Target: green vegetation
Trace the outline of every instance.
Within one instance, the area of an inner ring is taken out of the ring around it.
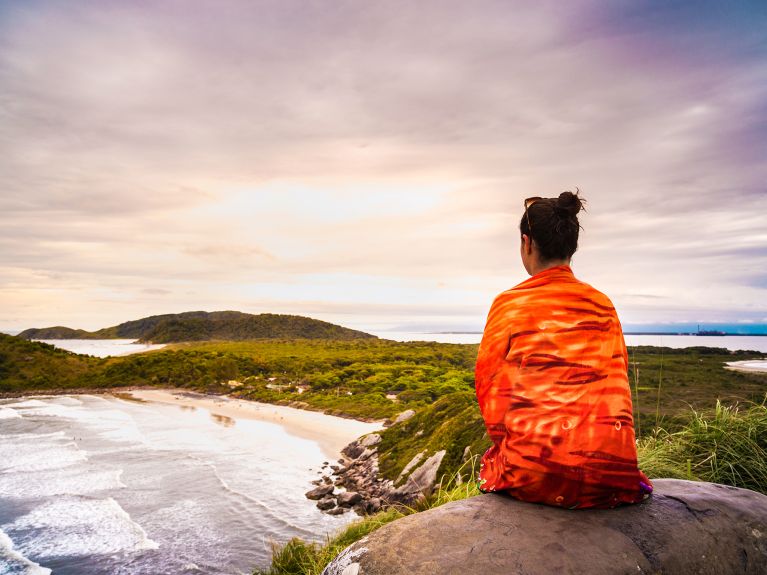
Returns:
[[[640,467],[651,477],[667,477],[707,481],[741,487],[767,493],[767,406],[764,402],[747,406],[725,406],[718,402],[713,410],[701,412],[690,410],[682,427],[673,433],[661,428],[655,429],[651,435],[640,440],[638,452]]]
[[[79,381],[81,377],[89,373],[93,364],[92,358],[72,353],[41,342],[32,342],[0,333],[0,392],[7,392],[49,389],[60,381],[69,382]]]
[[[167,314],[147,317],[91,332],[59,326],[55,327],[26,329],[18,336],[25,339],[104,339],[117,338],[138,339],[143,342],[165,343],[191,341],[222,340],[249,340],[267,338],[293,338],[347,340],[356,339],[371,339],[375,336],[329,323],[301,316],[270,314],[256,315],[233,311],[207,312],[196,311],[177,314]]]

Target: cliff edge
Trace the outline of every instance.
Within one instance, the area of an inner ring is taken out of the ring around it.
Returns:
[[[708,574],[715,575],[767,573],[767,496],[748,490],[715,484],[667,479],[654,480],[655,494],[643,503],[611,510],[571,511],[521,502],[502,495],[488,494],[457,501],[400,519],[381,528],[344,550],[323,570],[323,575],[384,575],[481,574],[485,575],[604,574]]]

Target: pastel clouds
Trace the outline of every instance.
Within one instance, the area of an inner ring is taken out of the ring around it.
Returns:
[[[523,198],[580,186],[589,202],[580,249],[573,264],[577,275],[612,296],[625,322],[767,320],[767,239],[762,215],[767,212],[767,167],[759,150],[767,149],[767,65],[763,8],[657,4],[458,2],[271,2],[26,2],[0,7],[0,329],[56,324],[95,328],[154,313],[206,309],[303,313],[357,327],[407,325],[479,329],[493,295],[523,279],[516,232]]]

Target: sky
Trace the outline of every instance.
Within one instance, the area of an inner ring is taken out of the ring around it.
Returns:
[[[579,189],[588,202],[573,272],[611,298],[625,327],[704,323],[767,324],[767,2],[407,1],[26,1],[0,2],[0,331],[57,325],[95,329],[154,314],[199,310],[231,310],[299,314],[367,330],[481,330],[493,296],[527,278],[519,257],[519,224],[525,198]]]

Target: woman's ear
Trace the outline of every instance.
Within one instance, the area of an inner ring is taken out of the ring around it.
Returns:
[[[526,234],[522,234],[521,239],[521,248],[524,253],[528,255],[532,253],[532,242],[530,237]]]

